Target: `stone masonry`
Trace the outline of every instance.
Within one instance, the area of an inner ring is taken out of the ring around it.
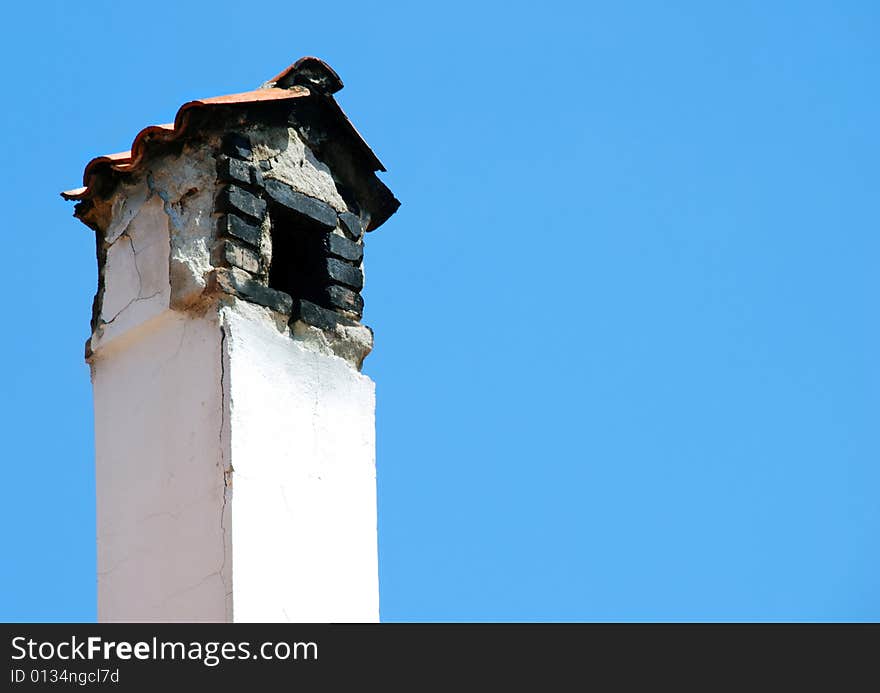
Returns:
[[[198,311],[228,295],[267,308],[286,324],[291,337],[316,349],[340,356],[359,368],[372,347],[372,331],[361,323],[365,232],[380,223],[400,205],[370,169],[381,167],[331,97],[342,85],[333,72],[317,59],[304,59],[264,87],[274,94],[282,83],[289,98],[278,101],[212,105],[190,110],[166,143],[161,137],[145,137],[138,165],[106,166],[98,159],[86,193],[75,191],[64,196],[80,200],[75,214],[97,232],[99,281],[87,354],[163,308]],[[164,279],[141,265],[138,245],[149,247],[167,242],[170,249],[168,272]],[[135,242],[141,225],[164,213],[167,241],[153,237]]]

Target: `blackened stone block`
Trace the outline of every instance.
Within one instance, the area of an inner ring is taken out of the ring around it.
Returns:
[[[357,326],[356,322],[338,314],[333,311],[306,300],[299,300],[294,303],[293,309],[291,315],[291,321],[300,320],[305,323],[323,330],[334,330],[337,325],[350,326]]]
[[[355,314],[359,319],[363,312],[364,302],[360,294],[345,287],[338,285],[330,285],[323,290],[324,294],[324,298],[328,305]]]
[[[344,285],[359,292],[363,287],[363,274],[360,269],[340,260],[333,258],[326,258],[324,266],[326,272],[326,276],[330,281]]]
[[[267,206],[265,201],[248,191],[236,185],[230,184],[221,192],[220,197],[221,204],[225,209],[229,209],[235,211],[258,221],[262,220],[265,215]]]
[[[304,223],[326,230],[332,230],[336,225],[337,216],[335,210],[323,201],[308,196],[298,192],[288,185],[277,180],[269,179],[264,182],[266,192],[272,200],[294,213],[302,219]]]
[[[237,133],[230,133],[223,137],[221,144],[221,152],[233,157],[241,159],[249,159],[252,154],[252,149],[251,144],[247,137]]]
[[[254,179],[254,174],[256,170],[250,163],[242,160],[225,156],[220,156],[217,161],[217,165],[218,177],[224,181],[241,183],[247,185],[255,184]]]
[[[257,251],[243,244],[230,240],[224,240],[220,247],[220,253],[222,260],[230,265],[240,268],[253,274],[259,274],[261,270],[260,254]]]
[[[262,231],[260,227],[249,223],[234,214],[227,214],[220,218],[219,227],[220,234],[241,240],[255,247],[259,247],[262,235]]]
[[[345,212],[339,215],[339,219],[342,225],[343,230],[354,240],[358,240],[363,236],[364,232],[363,225],[359,217],[352,213],[348,212]]]
[[[212,271],[212,284],[218,289],[224,292],[254,303],[265,306],[280,313],[287,315],[291,314],[293,303],[292,298],[287,294],[267,287],[250,277],[248,273],[238,268],[220,268]]]
[[[327,253],[338,258],[349,261],[355,264],[360,264],[363,258],[363,246],[357,243],[335,233],[327,234],[324,240],[324,248]]]

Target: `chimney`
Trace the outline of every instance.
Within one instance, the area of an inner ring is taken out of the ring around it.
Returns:
[[[181,106],[173,124],[147,127],[136,136],[130,152],[98,157],[85,166],[84,187],[61,195],[77,202],[74,215],[96,233],[98,281],[86,351],[94,390],[97,501],[98,617],[101,622],[136,621],[376,621],[379,617],[375,464],[374,383],[359,371],[372,346],[372,331],[361,323],[364,236],[387,220],[400,204],[374,173],[385,169],[332,97],[343,82],[321,59],[303,58],[255,91],[192,101]]]

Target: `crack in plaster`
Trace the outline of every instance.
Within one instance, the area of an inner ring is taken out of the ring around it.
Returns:
[[[151,555],[155,555],[156,552],[146,547],[138,547],[135,551],[128,553],[116,562],[109,568],[103,571],[97,571],[97,577],[105,577],[116,571],[123,565],[133,560],[143,558],[144,554]],[[110,536],[106,534],[103,536]]]
[[[225,439],[226,399],[227,379],[225,362],[227,345],[227,328],[223,317],[221,315],[220,326],[221,339],[220,348],[220,387],[221,391],[220,404],[220,427],[219,434],[220,456],[220,465],[223,476],[223,494],[220,512],[220,524],[222,548],[222,560],[218,573],[224,588],[225,596],[229,597],[232,593],[230,586],[226,581],[225,572],[227,561],[228,544],[225,523],[225,517],[228,503],[232,494],[232,480],[233,469],[231,464],[227,465],[225,458]],[[231,612],[227,615],[231,619]]]
[[[311,360],[315,377],[314,394],[312,410],[312,430],[319,430],[320,424],[320,393],[322,388],[321,379],[321,369],[318,357],[313,352]],[[317,436],[314,436],[312,443],[312,459],[320,459],[319,450],[319,446]]]
[[[280,483],[278,488],[279,488],[280,493],[285,510],[288,516],[293,523],[297,522],[297,518],[292,507],[291,506],[285,490],[285,486],[284,483]]]
[[[215,576],[220,578],[221,582],[223,582],[223,575],[218,571],[214,571],[201,579],[196,583],[189,585],[166,596],[160,602],[154,602],[153,607],[158,608],[166,604],[170,601],[200,587],[209,580]]]
[[[152,299],[162,293],[161,289],[147,296],[142,296],[143,290],[143,280],[137,260],[139,251],[135,250],[134,241],[125,229],[118,237],[127,239],[132,253],[134,268],[138,278],[138,291],[137,296],[128,301],[110,320],[102,320],[103,325],[108,325],[112,323],[133,304],[139,301]],[[142,251],[146,248],[141,248]]]

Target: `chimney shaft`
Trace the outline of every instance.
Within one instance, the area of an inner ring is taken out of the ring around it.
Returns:
[[[172,125],[142,130],[129,153],[95,159],[86,167],[85,188],[63,194],[79,201],[75,214],[97,232],[99,277],[87,355],[91,368],[95,402],[99,621],[378,621],[378,583],[373,382],[358,370],[372,346],[372,331],[361,324],[364,233],[385,221],[399,204],[374,174],[380,165],[326,90],[302,85],[342,85],[334,72],[315,59],[303,59],[257,91],[185,104]]]

